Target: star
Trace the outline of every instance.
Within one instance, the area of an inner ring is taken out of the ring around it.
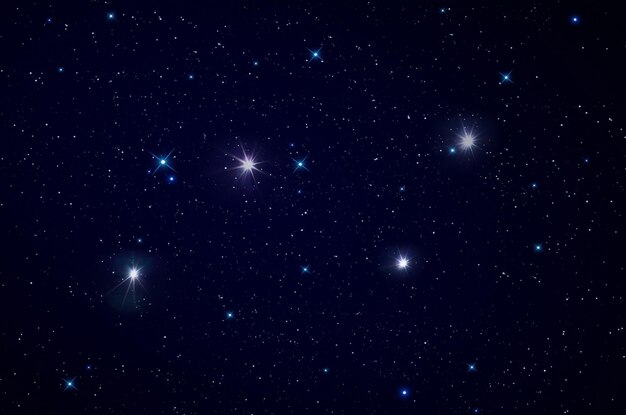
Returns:
[[[466,128],[463,128],[463,133],[458,135],[459,139],[458,146],[465,152],[469,151],[473,152],[473,149],[477,146],[476,141],[476,135],[473,133],[473,129],[468,131]]]
[[[535,244],[534,247],[534,251],[537,252],[542,252],[543,250],[542,244]]]
[[[303,266],[299,267],[301,268],[301,274],[305,274],[310,273],[310,270],[309,265],[305,265],[307,266]]]
[[[254,171],[263,172],[256,166],[260,163],[255,160],[254,155],[250,154],[249,156],[242,147],[242,154],[243,154],[241,158],[235,156],[231,156],[240,163],[237,167],[241,172],[240,178],[245,175],[250,175],[256,183],[256,179],[254,175]]]
[[[400,397],[404,399],[408,398],[410,395],[410,390],[407,388],[401,388],[399,392]]]
[[[190,74],[187,76],[188,80],[194,80],[194,75],[192,74]]]
[[[115,16],[116,17],[114,12],[108,12],[107,15],[107,19],[108,21],[112,21],[115,20]]]
[[[58,67],[57,71],[60,73],[63,73],[64,71],[64,67]]]
[[[477,372],[476,363],[470,363],[472,364],[467,364],[467,372]]]
[[[132,268],[129,273],[129,278],[132,280],[136,280],[138,277],[139,279],[139,270],[135,268]]]
[[[322,371],[324,374],[328,374],[329,372],[329,368],[326,368],[326,367],[322,369]]]
[[[397,269],[402,270],[406,270],[409,266],[409,260],[407,257],[400,255],[396,260],[396,265]]]
[[[323,62],[320,52],[322,48],[321,46],[319,49],[315,50],[308,49],[310,53],[310,59],[307,61],[310,62],[314,60],[319,60],[322,62]]]
[[[173,171],[176,172],[176,170],[171,166],[170,162],[170,158],[174,150],[173,148],[167,155],[163,157],[159,157],[152,153],[150,153],[153,158],[157,160],[157,166],[152,173],[154,175],[160,168],[164,167],[168,168]]]
[[[533,189],[537,189],[538,185],[536,182],[534,182],[531,184],[531,188]]]
[[[579,16],[578,15],[574,15],[570,17],[570,23],[573,25],[577,25],[579,24],[581,20]]]
[[[64,385],[64,391],[71,390],[77,390],[76,384],[75,381],[76,377],[69,379],[63,379]]]
[[[259,62],[255,60],[254,62],[253,60],[253,66],[259,66]]]
[[[293,171],[294,173],[299,170],[305,170],[310,172],[310,171],[306,166],[305,162],[308,155],[303,158],[298,160],[293,158],[292,159],[294,163],[294,167],[295,166]]]
[[[501,85],[507,83],[513,83],[511,76],[512,72],[513,71],[510,71],[506,73],[500,73],[501,78],[500,83]]]
[[[225,314],[225,318],[228,320],[230,320],[234,319],[234,313],[231,311],[227,311]]]
[[[175,181],[175,176],[171,175],[169,176],[168,176],[167,180],[169,184],[173,184]]]
[[[122,300],[122,305],[125,304],[127,298],[129,293],[132,293],[133,301],[135,301],[136,289],[136,284],[138,283],[143,287],[142,281],[141,269],[133,265],[128,269],[127,275],[125,278],[109,291],[109,293],[113,292],[121,286],[127,283],[127,284],[124,296]]]

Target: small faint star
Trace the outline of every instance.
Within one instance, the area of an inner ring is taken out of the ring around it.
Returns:
[[[253,60],[253,66],[259,66],[259,62],[255,60],[254,62]]]
[[[58,67],[58,69],[57,69],[59,73],[63,73],[64,71],[64,67]]]
[[[189,74],[187,78],[189,79],[187,80],[192,80],[194,79],[194,75],[193,74]]]

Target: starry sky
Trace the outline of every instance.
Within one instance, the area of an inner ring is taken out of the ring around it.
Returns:
[[[626,38],[616,2],[552,1],[484,2],[359,1],[311,2],[221,1],[2,2],[0,13],[0,226],[2,242],[0,273],[0,414],[620,414],[625,406],[623,374],[626,370],[623,247]]]

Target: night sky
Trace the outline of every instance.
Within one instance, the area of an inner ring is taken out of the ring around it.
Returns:
[[[618,1],[402,2],[385,1],[283,2],[253,1],[86,1],[2,2],[0,13],[0,229],[0,414],[624,414],[626,363],[624,241],[626,35]]]

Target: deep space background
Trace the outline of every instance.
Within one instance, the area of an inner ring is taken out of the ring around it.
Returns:
[[[0,13],[0,414],[622,414],[625,406],[624,176],[626,93],[626,29],[618,1],[432,1],[245,1],[86,1],[2,2]]]

